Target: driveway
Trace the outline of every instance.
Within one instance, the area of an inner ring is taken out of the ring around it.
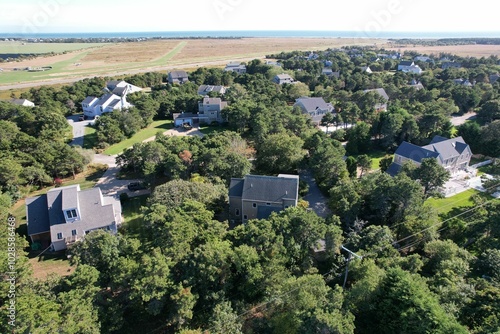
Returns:
[[[454,126],[458,126],[464,124],[466,121],[475,119],[476,117],[476,113],[474,112],[468,112],[470,113],[466,113],[461,116],[452,116],[451,121],[451,122]]]
[[[89,120],[79,121],[79,115],[74,115],[67,117],[68,123],[72,126],[73,130],[73,140],[70,144],[70,145],[83,147],[83,143],[85,131],[85,126],[86,126],[92,122],[92,120]]]
[[[101,154],[95,154],[92,163],[106,164],[108,168],[101,178],[97,181],[96,185],[101,189],[103,195],[113,196],[117,196],[122,193],[127,193],[130,197],[134,197],[151,193],[148,189],[133,191],[128,190],[127,185],[132,182],[139,182],[142,180],[123,180],[116,178],[120,169],[116,164],[116,155],[112,156]],[[82,121],[78,121],[79,115],[71,116],[67,118],[68,122],[73,128],[73,140],[69,145],[76,146],[83,146],[84,130],[85,126],[89,124],[93,120]]]
[[[328,199],[323,195],[318,187],[312,174],[309,170],[304,170],[299,172],[300,180],[306,181],[309,186],[309,191],[307,195],[302,198],[309,202],[309,206],[319,217],[325,218],[331,215],[331,211],[327,206]]]

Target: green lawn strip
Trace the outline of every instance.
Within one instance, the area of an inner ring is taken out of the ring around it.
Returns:
[[[130,197],[122,202],[122,215],[124,220],[122,227],[126,232],[127,235],[131,235],[137,237],[141,234],[141,232],[143,225],[143,221],[141,211],[141,207],[146,206],[149,195],[142,195],[144,196]]]
[[[74,51],[98,47],[108,45],[111,43],[25,43],[24,45],[20,42],[0,42],[0,53],[13,54],[37,54],[60,53]]]
[[[480,192],[470,189],[466,191],[458,194],[451,197],[443,198],[429,198],[426,202],[436,209],[439,214],[445,214],[457,207],[471,207],[475,205],[471,198],[474,194],[478,194]]]
[[[228,130],[228,128],[224,126],[213,126],[203,125],[205,126],[200,126],[199,129],[204,135],[208,135],[213,133],[222,132],[226,130]]]
[[[172,58],[177,54],[187,45],[187,41],[181,41],[175,48],[170,51],[165,55],[155,60],[148,62],[144,63],[147,65],[153,66],[158,65],[162,65]]]
[[[158,120],[160,121],[155,121],[146,128],[141,130],[131,137],[119,143],[112,145],[102,153],[109,155],[114,155],[118,154],[122,152],[127,148],[132,147],[135,143],[139,143],[147,139],[156,135],[160,131],[162,132],[172,128],[173,120]]]
[[[378,150],[373,150],[365,154],[371,159],[371,170],[376,170],[380,169],[379,163],[384,157],[388,155],[392,157],[394,155],[389,154],[384,151]],[[359,158],[357,157],[363,154],[359,154],[357,155],[353,155],[354,158]]]
[[[87,126],[84,129],[84,133],[83,148],[86,149],[93,149],[97,144],[97,135],[95,127]]]

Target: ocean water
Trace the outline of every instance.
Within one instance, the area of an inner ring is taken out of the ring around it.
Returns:
[[[306,38],[375,38],[404,38],[423,39],[452,38],[500,38],[500,32],[382,32],[372,32],[368,33],[356,31],[280,31],[256,30],[254,31],[168,31],[146,32],[86,32],[64,33],[40,33],[34,34],[12,33],[4,33],[0,32],[0,38],[39,38],[43,39],[58,38],[204,38],[208,37],[219,38],[246,37],[266,37],[270,38],[274,37],[291,38],[301,37]]]

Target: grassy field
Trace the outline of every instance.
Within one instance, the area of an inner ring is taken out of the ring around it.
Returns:
[[[471,198],[474,194],[478,194],[480,192],[470,189],[466,191],[451,197],[438,199],[434,198],[429,198],[426,202],[436,209],[440,214],[445,214],[457,207],[472,207],[474,204]]]
[[[96,147],[97,143],[97,135],[95,127],[87,126],[84,129],[84,135],[83,148],[86,149],[93,149]]]
[[[40,257],[30,253],[29,260],[33,270],[33,277],[42,280],[47,279],[47,275],[55,274],[59,276],[67,276],[74,272],[76,267],[70,265],[69,261],[66,256],[64,251],[59,253],[43,254]]]
[[[106,46],[111,45],[108,43],[25,43],[18,41],[0,41],[0,54],[4,53],[7,54],[13,54],[17,53],[22,54],[44,54],[53,52],[56,53],[60,53],[72,51],[92,48]]]
[[[143,222],[141,212],[141,206],[146,206],[149,195],[140,196],[134,197],[129,198],[122,203],[122,214],[124,221],[122,227],[126,232],[128,236],[138,237],[141,233]]]
[[[135,135],[119,143],[113,145],[104,151],[104,154],[110,155],[114,155],[118,154],[122,152],[127,148],[131,147],[133,144],[142,142],[147,139],[155,136],[159,131],[163,132],[168,129],[172,128],[172,120],[161,120],[157,121],[154,121],[151,125],[135,134]]]
[[[372,171],[380,169],[379,163],[384,157],[388,155],[392,157],[394,155],[390,155],[388,154],[384,151],[377,150],[373,150],[365,154],[371,159],[371,169]],[[353,155],[354,158],[356,158],[360,155]]]

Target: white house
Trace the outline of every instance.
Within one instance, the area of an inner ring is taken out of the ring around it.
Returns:
[[[207,95],[212,92],[214,92],[218,93],[222,95],[225,94],[226,90],[226,87],[219,85],[200,85],[197,92],[198,94],[203,96]]]
[[[108,82],[107,81],[105,90],[109,93],[114,94],[120,96],[124,96],[130,93],[134,93],[137,92],[142,91],[142,88],[136,86],[128,83],[122,80],[113,80]]]
[[[421,68],[412,61],[401,61],[398,66],[398,71],[403,71],[401,72],[408,73],[420,74],[424,71]]]
[[[106,94],[99,98],[92,96],[88,97],[82,101],[82,108],[84,113],[84,117],[93,119],[94,118],[101,115],[106,112],[111,112],[115,110],[119,110],[126,109],[132,107],[132,105],[126,101],[126,95],[120,96],[113,94]]]

